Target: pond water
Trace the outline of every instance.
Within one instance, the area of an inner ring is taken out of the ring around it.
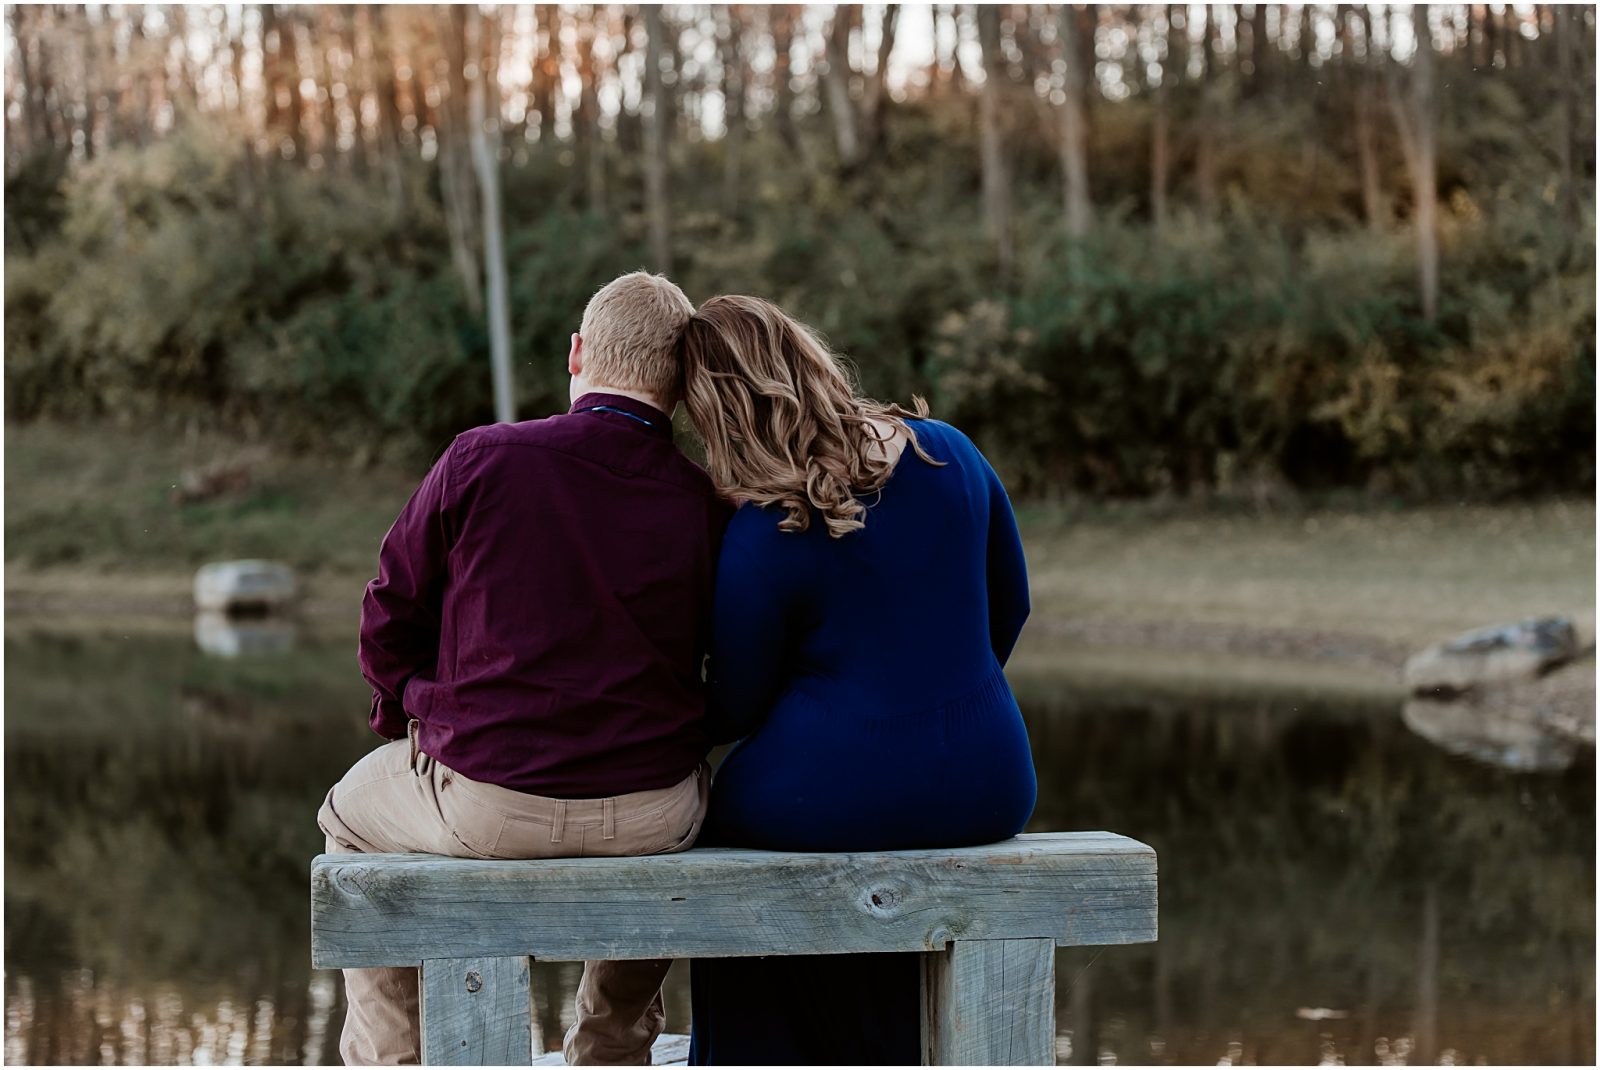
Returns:
[[[1594,1063],[1594,770],[1591,752],[1561,771],[1514,772],[1447,751],[1407,728],[1396,702],[1215,687],[1132,687],[1050,673],[1017,680],[1040,775],[1035,830],[1112,829],[1149,842],[1161,855],[1161,939],[1156,945],[1063,951],[1058,962],[1058,1057],[1062,1063]],[[10,630],[5,637],[5,1061],[15,1063],[335,1063],[343,1006],[337,975],[309,968],[307,860],[321,848],[312,815],[328,785],[376,740],[365,729],[366,692],[353,666],[353,642],[298,642],[287,652],[234,659],[205,655],[185,635]],[[534,965],[538,1030],[551,1048],[571,1018],[576,964]],[[669,1028],[688,1026],[687,977],[680,964],[668,980]]]

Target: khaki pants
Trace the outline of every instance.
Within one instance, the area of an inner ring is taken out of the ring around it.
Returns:
[[[429,853],[459,857],[514,859],[645,855],[688,850],[698,835],[707,807],[710,773],[706,764],[674,787],[602,799],[565,800],[536,796],[470,780],[415,750],[415,721],[411,738],[382,745],[357,762],[329,793],[317,816],[329,853]],[[577,1020],[564,1039],[566,1061],[573,1065],[649,1065],[651,1046],[665,1027],[660,987],[671,960],[586,962],[577,1000]],[[347,1015],[339,1049],[346,1065],[416,1064],[421,1062],[418,977],[416,968],[345,969]]]

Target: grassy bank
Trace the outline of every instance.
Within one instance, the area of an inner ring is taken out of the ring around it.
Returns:
[[[34,424],[7,428],[5,435],[5,561],[8,608],[57,613],[99,609],[185,611],[194,568],[210,560],[260,556],[285,561],[300,571],[316,608],[356,597],[373,567],[378,543],[420,474],[376,464],[358,467],[347,457],[292,457],[209,438]],[[244,472],[246,482],[207,500],[178,502],[186,477],[207,469]]]
[[[1587,500],[1391,508],[1367,504],[1260,513],[1232,507],[1124,506],[1024,507],[1020,510],[1033,578],[1036,613],[1020,663],[1061,661],[1063,651],[1162,651],[1162,668],[1204,670],[1214,657],[1335,664],[1388,673],[1407,649],[1465,628],[1533,614],[1571,612],[1592,631],[1595,582],[1594,505]],[[373,463],[359,468],[348,458],[245,457],[248,483],[206,501],[177,504],[172,497],[187,472],[238,456],[238,449],[222,442],[32,424],[6,429],[5,555],[8,607],[12,614],[185,613],[192,569],[209,560],[257,555],[287,561],[304,575],[314,616],[352,617],[380,539],[421,473]]]
[[[1037,603],[1048,619],[1115,620],[1149,630],[1198,622],[1235,628],[1346,638],[1353,649],[1363,636],[1375,650],[1386,644],[1416,645],[1463,627],[1549,612],[1593,613],[1595,581],[1595,509],[1591,501],[1563,500],[1531,504],[1426,506],[1400,509],[1369,506],[1258,514],[1233,512],[1183,513],[1143,506],[1085,512],[1022,510]]]

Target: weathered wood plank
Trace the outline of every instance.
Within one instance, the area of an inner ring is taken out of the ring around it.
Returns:
[[[421,963],[421,1027],[423,1062],[430,1065],[528,1065],[532,1062],[529,963],[525,957],[428,958]]]
[[[923,1065],[1050,1065],[1054,1063],[1055,943],[1048,939],[1004,939],[1000,940],[956,940],[945,950],[926,954],[923,959]]]
[[[687,1035],[677,1034],[662,1034],[651,1048],[651,1065],[660,1066],[686,1065],[689,1051],[690,1039]],[[559,1050],[534,1058],[532,1066],[567,1066],[563,1053]]]
[[[1111,833],[1040,833],[976,848],[845,854],[805,854],[710,848],[646,858],[480,861],[417,855],[323,855],[312,864],[313,964],[323,968],[414,965],[428,958],[531,955],[543,960],[617,959],[936,950],[957,939],[1040,938],[1065,946],[1150,942],[1156,938],[1157,857],[1149,846]]]

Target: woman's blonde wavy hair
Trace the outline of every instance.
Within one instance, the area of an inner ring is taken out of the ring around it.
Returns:
[[[806,531],[815,512],[835,539],[864,527],[867,508],[862,499],[882,490],[898,459],[885,456],[874,420],[892,425],[923,460],[933,463],[905,422],[929,415],[925,400],[914,398],[912,411],[858,396],[850,375],[816,334],[768,301],[750,296],[719,296],[704,303],[685,326],[679,342],[687,410],[705,445],[707,468],[719,493],[730,499],[780,506],[787,515],[778,525],[784,531]]]

